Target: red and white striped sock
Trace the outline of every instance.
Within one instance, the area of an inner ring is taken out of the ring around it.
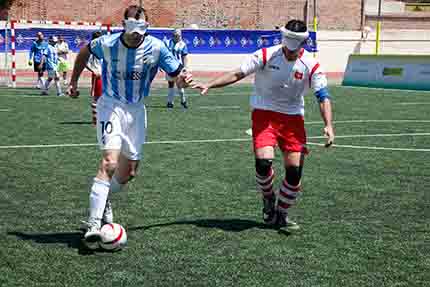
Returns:
[[[96,126],[97,122],[97,114],[96,110],[97,104],[95,100],[94,102],[94,98],[91,104],[92,118],[92,122],[93,126]]]
[[[301,191],[301,186],[300,182],[296,187],[291,185],[284,179],[282,183],[281,187],[279,191],[278,204],[278,209],[283,212],[287,212],[288,208],[296,204],[297,200],[298,197]]]
[[[262,176],[256,173],[256,181],[258,189],[262,192],[262,196],[267,199],[271,199],[274,195],[273,190],[273,184],[275,175],[274,170],[275,169],[271,168],[269,174],[265,176]]]

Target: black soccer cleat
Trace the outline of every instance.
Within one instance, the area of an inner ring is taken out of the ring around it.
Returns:
[[[274,195],[273,197],[269,199],[267,198],[263,198],[263,211],[262,209],[263,215],[263,220],[266,225],[272,225],[276,224],[277,220],[277,212],[275,207],[276,199]]]

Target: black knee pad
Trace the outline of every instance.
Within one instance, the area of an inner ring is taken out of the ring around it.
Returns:
[[[293,186],[295,186],[299,185],[301,179],[302,173],[302,166],[290,166],[286,167],[286,179],[287,183]]]
[[[269,175],[272,165],[273,160],[269,159],[256,159],[256,170],[257,174],[261,176],[265,176]]]

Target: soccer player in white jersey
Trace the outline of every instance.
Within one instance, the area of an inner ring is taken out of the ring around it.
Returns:
[[[186,43],[182,40],[182,33],[180,29],[175,29],[173,33],[173,38],[164,42],[168,48],[172,53],[181,63],[186,70],[188,66],[188,51]],[[168,82],[168,91],[167,108],[174,108],[174,98],[176,93],[175,88],[175,83],[173,79],[168,75],[166,75],[166,79]],[[185,93],[183,88],[178,87],[178,92],[180,96],[181,101],[181,105],[186,109],[188,108]]]
[[[67,74],[70,68],[69,61],[68,63],[69,48],[68,43],[65,41],[63,36],[59,36],[59,40],[57,44],[57,48],[59,59],[58,71],[61,75],[62,73],[63,83],[65,85],[67,85]]]
[[[54,80],[57,92],[57,96],[65,96],[62,92],[60,81],[60,77],[58,71],[58,66],[59,62],[56,47],[58,40],[56,36],[51,36],[49,39],[49,44],[45,50],[44,49],[44,54],[46,63],[46,67],[48,74],[48,78],[43,87],[42,95],[48,95],[48,92],[51,85],[52,80]]]
[[[302,48],[309,35],[305,23],[298,20],[291,20],[281,30],[283,40],[281,45],[260,49],[246,59],[238,69],[227,73],[211,81],[207,84],[196,83],[192,87],[200,89],[202,94],[206,94],[209,89],[223,87],[236,82],[251,74],[255,74],[254,94],[251,98],[253,143],[255,155],[256,181],[263,198],[263,218],[265,223],[279,227],[286,227],[291,230],[298,229],[298,225],[288,219],[288,209],[294,205],[301,190],[301,181],[304,157],[307,152],[306,145],[306,135],[304,125],[304,96],[309,88],[313,88],[314,93],[319,103],[322,118],[325,124],[324,133],[327,138],[327,147],[333,143],[334,137],[334,130],[332,124],[332,112],[330,98],[327,86],[327,80],[317,60],[309,53]],[[283,153],[285,169],[285,176],[278,193],[274,192],[273,184],[275,175],[272,163],[275,154],[274,149],[277,144]]]
[[[136,174],[137,167],[142,155],[142,147],[145,141],[147,119],[144,98],[150,95],[150,86],[160,67],[173,78],[177,77],[177,85],[184,88],[191,83],[192,79],[191,75],[183,71],[183,67],[162,42],[146,33],[148,26],[146,11],[143,7],[132,5],[125,10],[123,24],[125,32],[99,37],[81,50],[77,57],[73,71],[69,91],[71,97],[78,97],[78,80],[91,54],[102,60],[102,73],[103,95],[97,103],[97,137],[102,153],[102,158],[98,172],[92,183],[89,204],[89,216],[84,237],[87,242],[94,242],[100,240],[100,228],[102,223],[112,223],[112,211],[108,197],[110,193],[120,191]]]

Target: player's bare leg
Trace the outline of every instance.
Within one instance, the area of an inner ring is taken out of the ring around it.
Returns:
[[[140,161],[130,160],[122,154],[120,154],[117,168],[111,180],[110,191],[112,193],[116,193],[121,191],[125,188],[126,184],[132,180],[136,175],[139,163]],[[109,196],[108,198],[102,220],[103,223],[113,223],[113,212],[112,205],[110,201]]]
[[[187,109],[188,107],[186,98],[185,93],[185,89],[183,88],[177,87],[177,90],[180,97],[181,104],[184,109]]]
[[[43,86],[42,87],[42,91],[41,95],[48,95],[48,92],[51,85],[52,80],[54,79],[50,77],[47,77],[49,78],[45,81]]]
[[[61,96],[60,97],[64,96],[64,94],[62,92],[60,80],[61,79],[57,76],[56,78],[55,76],[55,81],[57,96]]]
[[[270,146],[265,147],[261,148],[255,150],[255,154],[256,162],[255,166],[256,168],[256,180],[257,186],[262,193],[263,207],[263,219],[266,224],[271,225],[276,224],[276,196],[273,189],[273,185],[275,174],[273,169],[272,164],[274,157],[274,147]]]
[[[175,88],[175,83],[172,81],[168,81],[168,95],[167,104],[167,108],[173,108],[174,106]]]
[[[63,72],[62,76],[63,78],[63,85],[66,86],[68,85],[67,78],[67,72]]]
[[[289,220],[288,215],[289,208],[295,205],[300,194],[301,190],[301,180],[304,161],[304,153],[300,152],[287,152],[284,154],[285,178],[282,183],[279,191],[278,198],[277,208],[278,212],[277,224],[281,227],[285,227],[290,230],[296,230],[300,227],[293,221]]]
[[[43,76],[44,75],[43,71],[40,71],[37,73],[38,75],[37,87],[40,89],[44,89],[45,85],[45,82]]]

